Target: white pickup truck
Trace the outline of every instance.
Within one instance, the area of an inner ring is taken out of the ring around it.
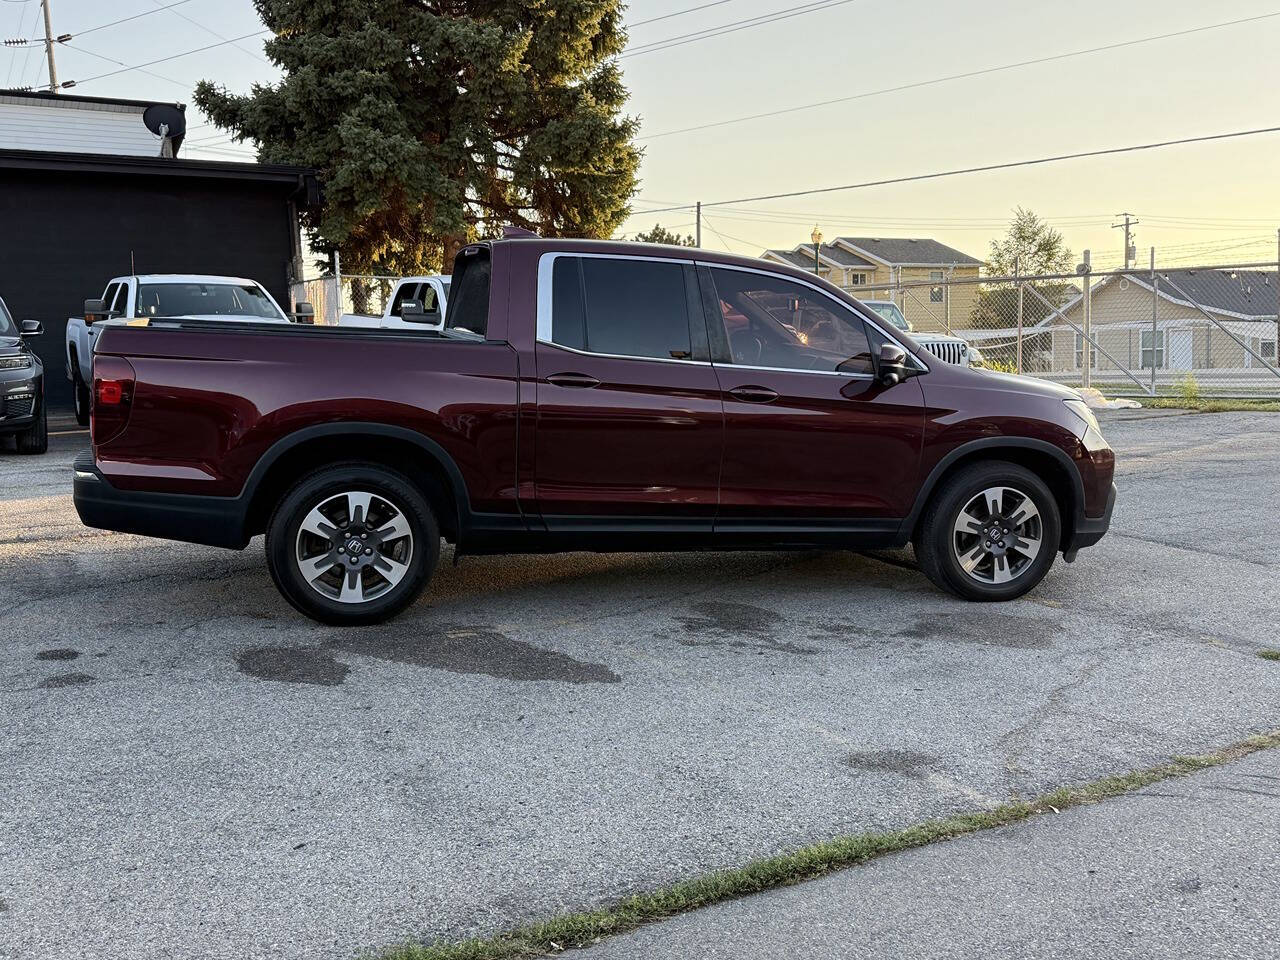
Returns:
[[[109,281],[100,300],[86,300],[84,316],[69,317],[66,330],[67,377],[74,385],[76,419],[82,425],[88,425],[94,342],[104,324],[151,317],[287,323],[291,320],[261,284],[249,279],[215,276],[166,274],[118,277]],[[299,304],[300,320],[310,309],[308,304]]]
[[[337,326],[382,329],[397,329],[438,330],[443,328],[451,277],[441,275],[404,277],[397,281],[384,313],[380,316],[360,314],[341,314]],[[418,309],[411,308],[410,315],[413,319],[405,320],[403,307],[406,302],[416,304]]]

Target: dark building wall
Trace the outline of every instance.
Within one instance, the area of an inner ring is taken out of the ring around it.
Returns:
[[[192,177],[129,175],[60,171],[0,170],[0,292],[16,319],[35,318],[44,324],[45,334],[33,342],[46,367],[46,391],[50,405],[67,406],[71,401],[64,351],[66,317],[83,313],[83,300],[100,296],[109,278],[134,273],[184,273],[241,276],[261,281],[286,311],[289,307],[289,269],[297,230],[288,202],[293,188],[285,184],[235,180],[205,180]]]

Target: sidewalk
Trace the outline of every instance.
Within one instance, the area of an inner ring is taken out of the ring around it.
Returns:
[[[977,958],[1213,957],[1250,959],[1280,957],[1280,751],[1272,750],[1189,778],[1167,781],[1128,796],[894,856],[815,881],[697,911],[624,935],[585,952],[585,960],[685,960],[689,958]]]

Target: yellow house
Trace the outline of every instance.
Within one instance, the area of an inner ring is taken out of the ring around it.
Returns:
[[[839,237],[818,247],[816,259],[813,245],[802,243],[790,250],[770,249],[761,254],[762,259],[815,271],[821,276],[862,300],[892,300],[899,305],[914,329],[923,332],[947,332],[954,326],[966,326],[977,302],[978,283],[951,283],[960,280],[977,280],[983,262],[932,239],[900,238]]]

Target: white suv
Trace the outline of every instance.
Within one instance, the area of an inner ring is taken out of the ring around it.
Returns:
[[[900,331],[910,333],[913,339],[943,361],[958,365],[978,365],[982,363],[982,357],[978,349],[960,338],[939,334],[928,334],[915,332],[896,303],[889,301],[863,300],[863,304]]]

